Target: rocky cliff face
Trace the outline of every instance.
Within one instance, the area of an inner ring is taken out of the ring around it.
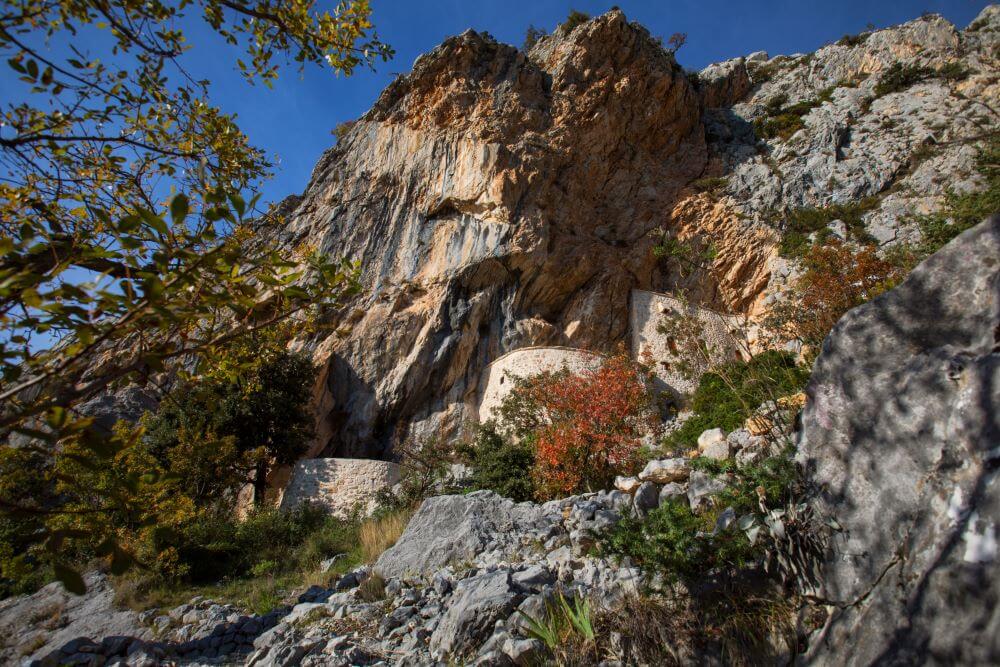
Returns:
[[[995,126],[997,11],[987,9],[975,30],[960,30],[936,16],[870,34],[849,46],[827,46],[811,55],[768,59],[764,53],[706,68],[694,82],[645,30],[615,10],[567,32],[560,29],[525,53],[470,30],[418,59],[411,73],[396,80],[336,147],[324,154],[292,215],[288,240],[360,261],[364,293],[328,321],[335,333],[303,342],[324,370],[316,391],[318,434],[312,454],[388,457],[396,443],[409,436],[452,435],[476,415],[472,399],[482,367],[501,354],[527,345],[562,345],[606,351],[627,336],[630,289],[686,290],[698,303],[727,311],[760,314],[793,269],[775,251],[785,209],[878,197],[865,222],[870,232],[887,243],[911,233],[903,214],[934,207],[946,187],[970,188],[974,148],[966,141]],[[969,71],[960,79],[931,78],[901,93],[875,97],[876,75],[898,60],[915,64],[957,63]],[[787,95],[786,105],[818,99],[802,117],[804,128],[786,139],[758,140],[750,126],[779,92]],[[685,273],[655,258],[652,250],[665,233],[716,248],[707,265]],[[703,185],[709,177],[725,178],[709,193]],[[940,150],[920,163],[929,143]]]

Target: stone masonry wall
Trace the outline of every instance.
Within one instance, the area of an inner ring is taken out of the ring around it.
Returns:
[[[376,493],[397,483],[401,477],[398,464],[382,460],[337,458],[300,459],[295,465],[280,504],[281,508],[290,509],[304,502],[312,502],[324,505],[336,516],[347,517],[358,505],[366,515],[374,510]]]
[[[672,316],[684,316],[694,318],[700,327],[699,335],[707,344],[713,364],[739,355],[738,322],[736,318],[687,304],[671,295],[634,289],[631,293],[630,315],[631,351],[634,359],[651,361],[660,389],[676,396],[686,394],[694,390],[707,365],[700,359],[687,354],[671,336],[658,331],[659,325]],[[687,362],[694,372],[690,374],[680,373],[679,362]]]
[[[493,410],[498,407],[513,385],[512,377],[525,377],[545,371],[557,371],[565,367],[572,372],[594,369],[600,365],[605,356],[598,353],[580,349],[560,347],[529,347],[512,351],[498,358],[483,370],[479,380],[478,407],[479,422],[488,421]]]

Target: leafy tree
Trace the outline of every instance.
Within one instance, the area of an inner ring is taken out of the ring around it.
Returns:
[[[0,17],[0,51],[23,85],[21,92],[6,91],[0,127],[0,383],[0,437],[15,432],[53,443],[97,467],[108,464],[133,446],[124,436],[107,437],[74,407],[116,383],[154,381],[167,364],[183,359],[189,368],[220,353],[228,343],[248,333],[290,319],[307,324],[309,315],[339,302],[354,288],[355,267],[325,257],[310,247],[289,247],[282,242],[280,214],[259,209],[253,191],[272,166],[229,116],[208,101],[208,81],[195,81],[183,66],[189,46],[184,28],[200,20],[244,54],[236,63],[246,80],[272,85],[281,59],[323,66],[345,75],[393,55],[372,30],[369,0],[344,0],[332,11],[320,11],[313,0],[142,0],[18,0],[7,3]],[[107,37],[102,53],[83,53],[74,42],[80,32]],[[93,500],[100,514],[121,490],[110,484]],[[6,510],[17,511],[21,503],[3,498]]]
[[[673,54],[674,54],[687,43],[687,33],[675,32],[670,37],[667,42],[668,46],[668,51]]]
[[[287,351],[276,342],[254,340],[236,346],[230,353],[229,361],[197,381],[183,384],[167,397],[160,411],[146,422],[148,447],[160,465],[183,478],[189,487],[187,494],[202,502],[222,497],[234,486],[232,479],[253,484],[255,504],[261,505],[265,497],[268,475],[273,465],[289,465],[301,456],[312,433],[312,417],[308,409],[315,371],[308,357]]]

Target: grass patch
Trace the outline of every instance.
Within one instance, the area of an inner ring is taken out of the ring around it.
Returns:
[[[694,180],[691,185],[699,192],[706,193],[717,196],[724,190],[728,183],[728,177],[705,177]]]
[[[793,210],[787,214],[785,227],[780,247],[781,256],[790,258],[801,257],[809,248],[809,236],[817,232],[822,237],[817,240],[821,243],[830,233],[828,226],[833,220],[841,220],[846,226],[849,239],[861,242],[867,242],[871,240],[865,229],[863,218],[865,214],[877,208],[879,201],[877,197],[867,197],[857,201],[844,204],[835,204],[824,207],[807,207]]]

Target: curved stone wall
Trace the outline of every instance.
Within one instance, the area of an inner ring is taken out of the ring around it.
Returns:
[[[658,330],[661,324],[673,315],[689,318],[701,328],[699,334],[708,346],[712,364],[739,357],[739,321],[736,317],[724,315],[711,310],[687,304],[672,295],[634,289],[631,294],[630,313],[631,351],[633,358],[651,363],[661,391],[665,391],[675,396],[687,394],[695,389],[701,374],[706,370],[708,365],[703,358],[687,354],[671,336]],[[685,362],[693,372],[686,374],[680,372],[681,362]]]
[[[557,371],[565,367],[572,372],[598,368],[605,357],[599,353],[580,349],[563,347],[528,347],[512,351],[498,358],[485,368],[480,376],[477,395],[478,399],[477,411],[480,423],[489,419],[493,410],[498,407],[513,385],[512,378],[529,376],[545,371]]]
[[[366,516],[374,511],[376,494],[381,490],[390,487],[400,480],[399,464],[381,460],[338,458],[301,459],[294,466],[280,503],[281,508],[290,509],[304,502],[311,502],[323,505],[335,516],[346,517],[358,506]]]

